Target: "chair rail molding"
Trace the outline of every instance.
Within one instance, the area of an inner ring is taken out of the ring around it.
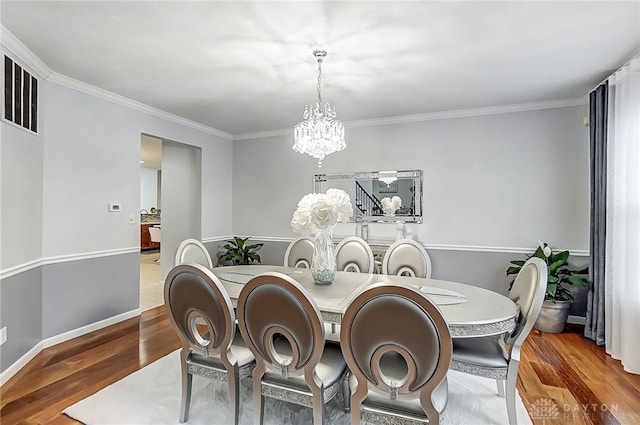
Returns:
[[[41,266],[66,262],[77,261],[88,259],[112,256],[139,252],[140,247],[127,247],[117,249],[80,253],[57,256],[47,257],[34,260],[13,266],[0,270],[0,279],[4,279],[27,271]]]
[[[427,250],[455,251],[478,252],[508,253],[509,254],[531,254],[535,250],[530,247],[510,247],[471,245],[437,244],[428,244],[418,241]],[[243,237],[249,237],[255,241],[290,243],[298,237],[285,237],[263,236],[251,235],[253,236],[240,236]],[[369,245],[390,245],[396,240],[393,238],[368,238]],[[567,249],[572,256],[584,257],[589,256],[589,250]],[[203,242],[215,242],[233,238],[232,235],[227,237],[218,237],[203,239]],[[349,236],[353,236],[353,234],[344,235],[336,234],[333,241],[336,243]],[[558,248],[558,252],[566,250]]]

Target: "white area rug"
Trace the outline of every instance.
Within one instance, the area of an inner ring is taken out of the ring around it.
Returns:
[[[88,425],[101,424],[152,425],[177,424],[180,407],[180,389],[181,385],[179,351],[174,352],[85,399],[65,409],[64,413]],[[449,402],[440,422],[444,424],[467,424],[471,425],[492,424],[501,425],[508,424],[505,400],[497,396],[495,381],[451,371],[449,375]],[[228,388],[226,383],[211,381],[194,375],[191,406],[188,424],[231,424],[228,406]],[[294,424],[312,424],[311,409],[267,398],[265,406],[265,423],[269,425]],[[251,378],[241,382],[240,424],[253,424]],[[350,416],[341,409],[341,399],[338,395],[326,407],[326,423],[333,425],[349,425]],[[518,424],[532,424],[527,412],[518,394],[517,399]]]

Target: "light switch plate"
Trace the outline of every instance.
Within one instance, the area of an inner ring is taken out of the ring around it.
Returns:
[[[121,204],[117,203],[109,203],[108,206],[108,211],[111,212],[120,212],[121,210]]]
[[[129,225],[130,224],[135,224],[135,216],[132,214],[130,214],[128,218]]]

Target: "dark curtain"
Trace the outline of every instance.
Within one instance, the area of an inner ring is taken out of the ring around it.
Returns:
[[[595,341],[597,345],[605,345],[605,262],[606,228],[607,134],[608,83],[604,83],[590,93],[590,234],[589,286],[587,300],[586,324],[584,332],[585,336]]]

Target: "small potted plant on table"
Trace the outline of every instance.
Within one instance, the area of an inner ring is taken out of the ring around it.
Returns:
[[[547,243],[539,242],[539,245],[534,253],[526,258],[537,257],[546,262],[548,269],[547,288],[542,309],[534,325],[535,329],[550,333],[560,333],[564,330],[568,316],[570,307],[574,300],[573,296],[568,286],[575,285],[585,288],[588,284],[588,268],[580,270],[573,270],[568,265],[569,251],[564,251],[553,253]],[[514,260],[506,271],[507,275],[517,275],[527,260]],[[515,278],[509,284],[510,290]]]

